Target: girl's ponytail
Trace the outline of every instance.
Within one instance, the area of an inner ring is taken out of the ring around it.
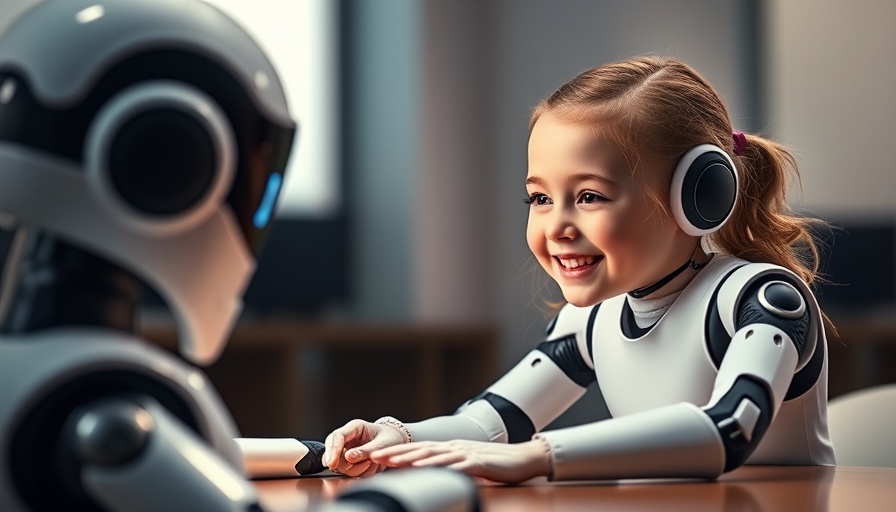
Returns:
[[[710,242],[724,252],[746,260],[773,263],[793,271],[810,285],[818,276],[819,252],[809,227],[822,221],[798,215],[790,209],[786,202],[786,194],[791,180],[799,181],[795,158],[783,145],[756,135],[745,135],[745,142],[733,157],[739,173],[740,185],[738,201],[730,219],[718,232],[712,235]]]

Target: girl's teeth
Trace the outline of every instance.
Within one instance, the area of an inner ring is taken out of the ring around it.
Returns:
[[[560,259],[560,262],[563,267],[573,269],[587,265],[594,264],[595,258],[593,257],[586,257],[588,258],[565,259]]]

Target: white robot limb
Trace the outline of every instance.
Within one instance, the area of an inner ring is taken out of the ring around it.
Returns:
[[[235,22],[207,3],[196,0],[68,0],[43,2],[23,13],[0,38],[0,210],[14,217],[21,229],[7,261],[0,304],[0,510],[15,512],[70,510],[107,511],[260,510],[255,489],[245,478],[235,425],[214,389],[196,367],[134,335],[140,287],[148,284],[164,298],[178,325],[179,352],[192,363],[207,364],[218,358],[241,308],[241,298],[272,215],[295,131],[276,72],[259,47]]]

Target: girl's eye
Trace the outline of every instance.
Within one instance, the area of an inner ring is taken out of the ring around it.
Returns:
[[[591,204],[604,201],[608,200],[603,196],[599,194],[592,192],[583,192],[580,197],[580,202],[586,204]]]
[[[552,203],[550,198],[545,194],[539,193],[535,193],[523,199],[525,203],[531,205],[546,205]]]

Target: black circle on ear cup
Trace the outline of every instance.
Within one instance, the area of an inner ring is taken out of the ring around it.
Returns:
[[[184,83],[160,80],[132,85],[112,97],[99,109],[88,130],[85,140],[85,179],[94,198],[110,215],[120,227],[130,230],[171,234],[193,228],[208,221],[218,212],[227,197],[236,173],[237,147],[229,120],[217,103],[202,91]]]
[[[190,114],[174,109],[157,109],[138,113],[122,124],[110,144],[107,169],[111,184],[123,200],[136,210],[151,215],[173,215],[187,210],[203,199],[213,182],[217,165],[214,144],[206,128]]]
[[[692,236],[702,236],[713,232],[725,224],[734,208],[738,192],[738,180],[737,171],[733,161],[721,148],[710,144],[704,144],[695,147],[685,153],[679,161],[673,173],[670,190],[670,204],[673,215],[681,229]]]
[[[727,217],[733,209],[736,195],[736,178],[733,170],[729,168],[723,157],[717,153],[704,153],[693,162],[685,176],[682,186],[682,208],[685,215],[692,225],[703,230],[712,229],[720,225]]]

